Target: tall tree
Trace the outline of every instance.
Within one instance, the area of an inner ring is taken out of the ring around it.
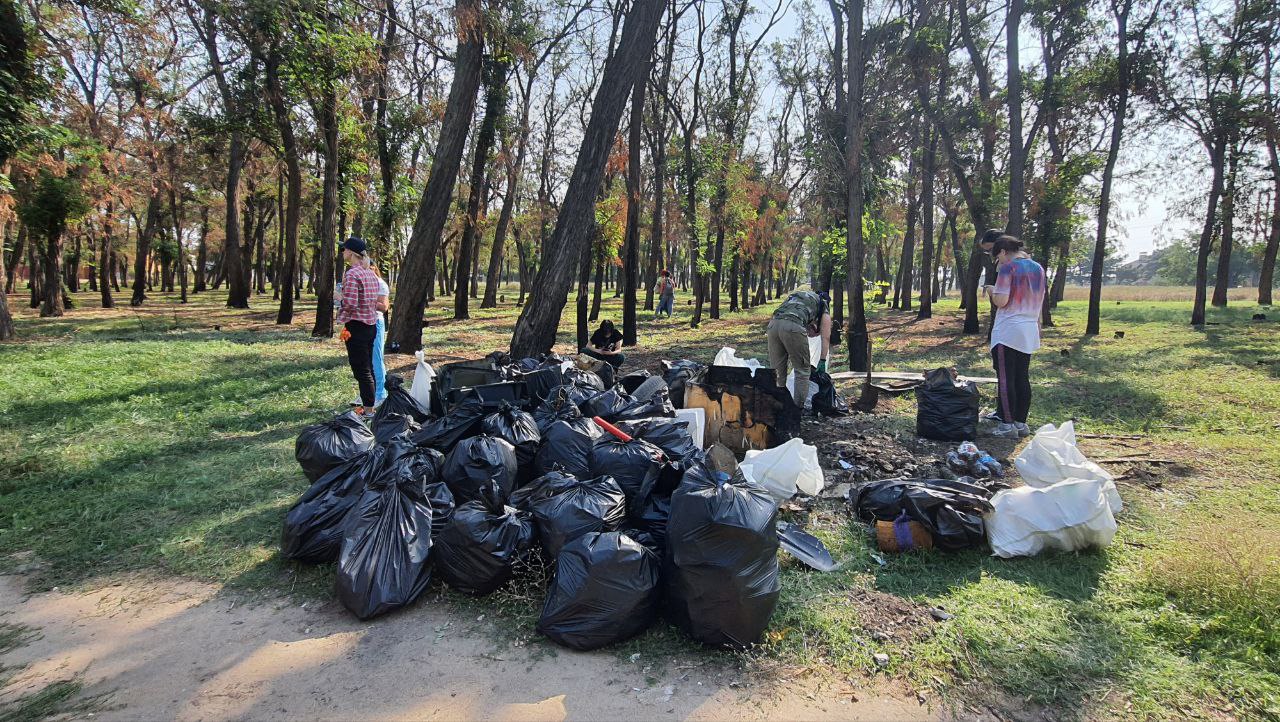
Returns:
[[[849,16],[847,26],[847,79],[846,162],[848,189],[848,233],[846,261],[847,265],[846,278],[848,306],[848,350],[849,368],[853,371],[869,371],[871,362],[871,342],[867,328],[863,280],[865,251],[862,219],[864,215],[864,183],[862,165],[864,124],[863,117],[863,90],[865,66],[864,53],[864,0],[849,0],[847,7]]]
[[[605,65],[602,78],[591,108],[591,113],[553,234],[544,248],[544,259],[536,278],[533,291],[516,324],[511,345],[511,355],[521,357],[549,351],[554,344],[556,331],[573,275],[572,260],[581,257],[588,247],[596,197],[611,147],[627,102],[653,51],[659,21],[663,12],[663,2],[638,2],[629,9],[618,46]]]
[[[455,15],[458,38],[453,77],[439,139],[427,184],[422,196],[396,287],[396,304],[387,335],[389,343],[398,343],[402,352],[409,353],[420,349],[424,311],[428,294],[435,280],[435,259],[449,210],[450,202],[460,165],[481,79],[483,60],[484,31],[483,12],[480,0],[456,0]]]
[[[469,319],[468,291],[472,278],[473,256],[481,222],[482,205],[487,192],[486,169],[494,147],[499,121],[505,112],[507,100],[507,77],[511,62],[504,51],[500,50],[484,60],[483,79],[486,89],[484,113],[478,133],[473,144],[474,158],[471,170],[470,188],[458,257],[458,271],[454,299],[454,319]]]
[[[623,346],[634,346],[636,342],[638,265],[639,261],[641,154],[645,101],[645,91],[650,70],[650,64],[647,60],[640,69],[632,93],[627,145],[628,155],[626,178],[626,193],[627,201],[623,267],[624,276],[623,325]]]
[[[1023,232],[1023,216],[1026,155],[1023,143],[1022,88],[1021,69],[1019,63],[1019,36],[1024,0],[1008,0],[1008,11],[1006,21],[1007,101],[1008,107],[1009,149],[1008,180],[1008,208],[1006,232],[1020,238]]]

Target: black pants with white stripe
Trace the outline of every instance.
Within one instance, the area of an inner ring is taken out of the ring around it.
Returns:
[[[998,397],[997,410],[1003,423],[1026,423],[1032,395],[1029,373],[1030,354],[1021,352],[998,343],[991,350],[993,364],[998,380]]]

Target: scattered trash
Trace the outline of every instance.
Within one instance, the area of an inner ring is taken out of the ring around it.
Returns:
[[[315,482],[335,468],[373,447],[375,436],[354,411],[348,411],[324,422],[305,427],[295,441],[295,457],[309,481]]]
[[[818,458],[817,447],[806,444],[799,438],[794,438],[779,446],[762,451],[752,450],[746,452],[744,460],[739,466],[739,470],[748,480],[760,485],[779,503],[791,498],[799,491],[809,495],[817,495],[824,487],[824,477]]]
[[[953,615],[947,612],[940,607],[934,607],[930,609],[930,615],[937,621],[944,621],[952,619]]]
[[[809,567],[822,572],[834,571],[838,566],[825,546],[820,540],[797,526],[787,522],[778,522],[777,527],[780,547]]]
[[[736,353],[736,349],[729,347],[722,347],[717,353],[712,363],[713,366],[725,367],[744,368],[749,369],[753,375],[756,370],[763,368],[768,368],[766,364],[754,358],[749,359],[739,358]]]
[[[696,464],[686,471],[683,481],[672,497],[666,557],[666,611],[674,623],[700,643],[742,649],[760,640],[778,601],[780,586],[777,556],[776,503],[763,488]]]
[[[477,596],[491,593],[509,581],[513,574],[514,565],[531,551],[536,537],[536,532],[528,513],[503,504],[495,484],[491,484],[481,491],[480,500],[463,503],[455,509],[452,518],[439,535],[434,546],[435,565],[443,581],[459,591]]]
[[[989,476],[1000,478],[1004,477],[1004,470],[1002,464],[987,453],[978,448],[973,442],[964,441],[957,448],[946,455],[947,466],[955,473],[980,478],[985,478]]]
[[[660,559],[622,532],[589,532],[565,544],[556,559],[554,578],[537,625],[537,630],[558,644],[578,650],[591,650],[632,637],[646,629],[657,617],[660,594]]]
[[[977,426],[980,397],[976,384],[971,381],[959,382],[955,368],[939,368],[927,373],[923,385],[916,389],[917,409],[916,432],[918,436],[935,440],[959,442],[977,437]]]
[[[991,490],[985,487],[959,480],[932,479],[891,479],[866,483],[852,489],[849,496],[850,505],[858,517],[874,521],[894,522],[905,510],[909,520],[917,522],[929,533],[936,548],[954,550],[979,546],[985,542],[983,515],[991,511]]]
[[[888,666],[890,661],[889,655],[884,653],[874,653],[873,659],[878,668],[884,668]]]

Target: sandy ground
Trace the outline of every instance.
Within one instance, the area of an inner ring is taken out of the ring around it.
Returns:
[[[125,578],[88,592],[25,594],[20,577],[0,576],[0,620],[39,629],[38,638],[6,655],[0,663],[24,668],[0,695],[0,705],[53,682],[82,676],[86,695],[104,695],[93,716],[97,720],[204,720],[277,718],[340,719],[486,719],[511,720],[618,719],[726,719],[868,720],[933,719],[945,713],[893,692],[805,678],[765,684],[751,680],[732,667],[678,660],[623,660],[611,652],[581,653],[495,645],[492,625],[441,605],[419,604],[403,613],[360,623],[335,603],[302,605],[285,599],[250,603],[205,584]]]

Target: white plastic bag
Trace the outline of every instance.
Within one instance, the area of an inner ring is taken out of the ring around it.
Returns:
[[[674,417],[678,420],[688,421],[687,428],[694,442],[699,449],[704,448],[704,438],[706,422],[706,410],[702,408],[688,408],[684,409],[676,409]]]
[[[792,497],[798,490],[809,495],[817,495],[824,488],[824,476],[818,460],[817,447],[805,444],[800,438],[794,438],[779,446],[764,450],[748,450],[739,468],[747,478],[761,485],[780,503]]]
[[[436,374],[430,364],[426,363],[423,352],[418,350],[415,354],[417,361],[417,365],[409,392],[410,396],[426,409],[430,409],[430,398],[431,388]]]
[[[1101,482],[1113,515],[1121,511],[1123,506],[1112,475],[1096,463],[1091,461],[1077,448],[1073,422],[1068,420],[1060,428],[1049,423],[1039,428],[1031,441],[1014,462],[1023,481],[1030,486],[1043,488],[1065,480],[1096,480]]]
[[[984,517],[988,541],[996,557],[1033,556],[1047,549],[1067,551],[1108,546],[1114,537],[1117,527],[1105,487],[1113,482],[1094,479],[1070,479],[1042,488],[1025,486],[998,492],[991,499],[993,510]]]
[[[738,367],[751,369],[753,376],[756,369],[766,367],[763,363],[756,359],[747,359],[739,358],[736,354],[736,349],[729,347],[722,347],[713,360],[713,365],[718,366]]]

